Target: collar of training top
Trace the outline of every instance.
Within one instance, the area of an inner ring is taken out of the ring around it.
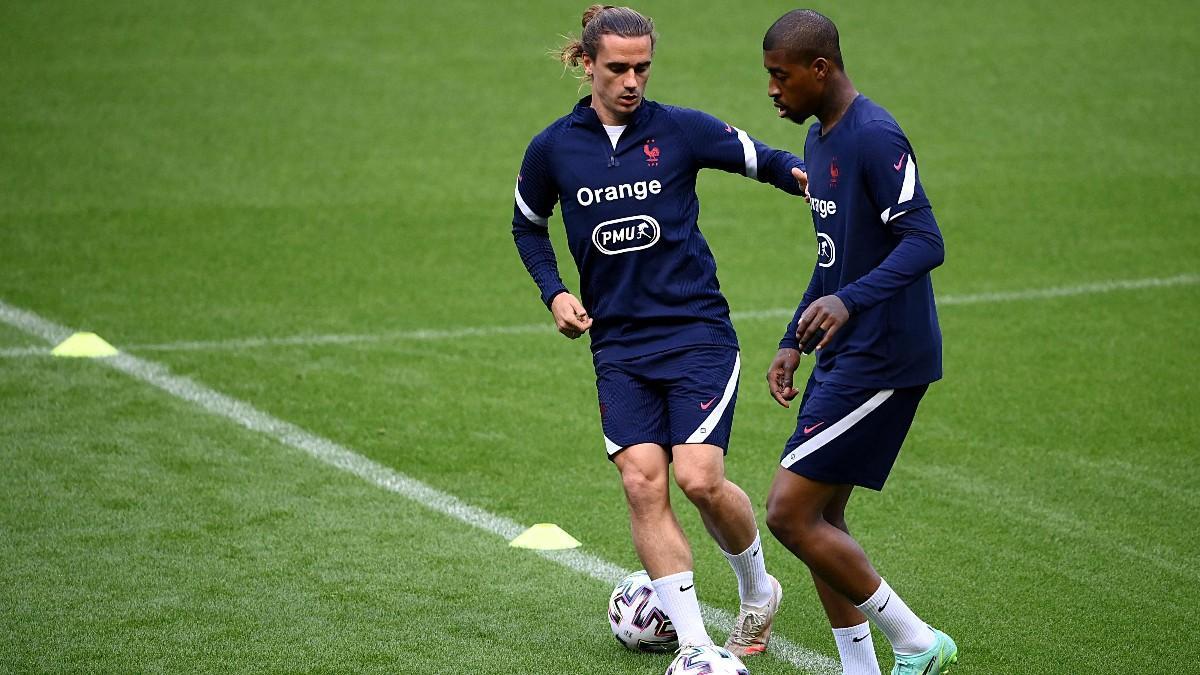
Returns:
[[[587,95],[579,100],[572,111],[572,119],[576,122],[586,126],[593,126],[597,128],[603,128],[596,111],[591,106],[592,95]],[[637,126],[645,121],[650,115],[653,102],[644,98],[637,108],[627,126],[632,127]]]

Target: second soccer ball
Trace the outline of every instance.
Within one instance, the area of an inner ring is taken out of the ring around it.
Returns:
[[[706,645],[683,649],[668,668],[665,675],[749,675],[749,671],[739,659],[724,648],[713,645]]]

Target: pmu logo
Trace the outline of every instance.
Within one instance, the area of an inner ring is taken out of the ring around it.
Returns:
[[[827,268],[832,266],[836,259],[836,249],[832,239],[828,234],[821,232],[817,232],[818,246],[818,264],[820,267]]]
[[[639,215],[602,222],[594,230],[592,239],[597,248],[606,255],[614,255],[646,249],[656,244],[659,240],[661,230],[659,224],[654,218],[647,215]]]

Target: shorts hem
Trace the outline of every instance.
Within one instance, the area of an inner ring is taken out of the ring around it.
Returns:
[[[819,482],[836,485],[850,485],[870,489],[881,493],[886,482],[886,477],[881,481],[875,481],[860,479],[854,479],[848,480],[843,476],[835,476],[831,474],[808,470],[803,467],[791,466],[793,467],[785,467],[781,465],[782,468],[805,478]]]
[[[663,448],[666,452],[668,457],[669,462],[671,459],[672,451],[671,446],[669,446],[654,440],[639,440],[622,446],[618,451],[606,455],[609,461],[615,462],[615,458],[624,452],[629,448],[636,445],[645,444],[649,444],[656,445]]]

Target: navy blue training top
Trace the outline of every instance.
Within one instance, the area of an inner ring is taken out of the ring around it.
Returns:
[[[795,328],[803,311],[817,298],[833,293],[843,301],[852,317],[818,355],[813,375],[817,381],[877,388],[907,387],[930,383],[942,377],[941,336],[929,272],[944,261],[943,239],[918,176],[915,152],[897,122],[886,110],[860,94],[828,134],[822,136],[820,123],[810,126],[804,152],[808,169],[812,216],[817,240],[817,260],[810,283],[779,346],[796,348]]]
[[[790,169],[805,166],[798,157],[762,144],[742,131],[703,112],[643,101],[621,135],[615,148],[586,96],[566,115],[535,136],[527,148],[515,189],[513,236],[524,263],[547,305],[566,288],[560,277],[546,224],[557,201],[561,206],[568,244],[580,274],[581,302],[593,320],[590,343],[596,361],[619,360],[684,346],[699,345],[738,346],[727,303],[719,289],[714,257],[698,226],[699,203],[695,189],[697,173],[702,168],[715,168],[768,182],[792,194],[800,194]]]

